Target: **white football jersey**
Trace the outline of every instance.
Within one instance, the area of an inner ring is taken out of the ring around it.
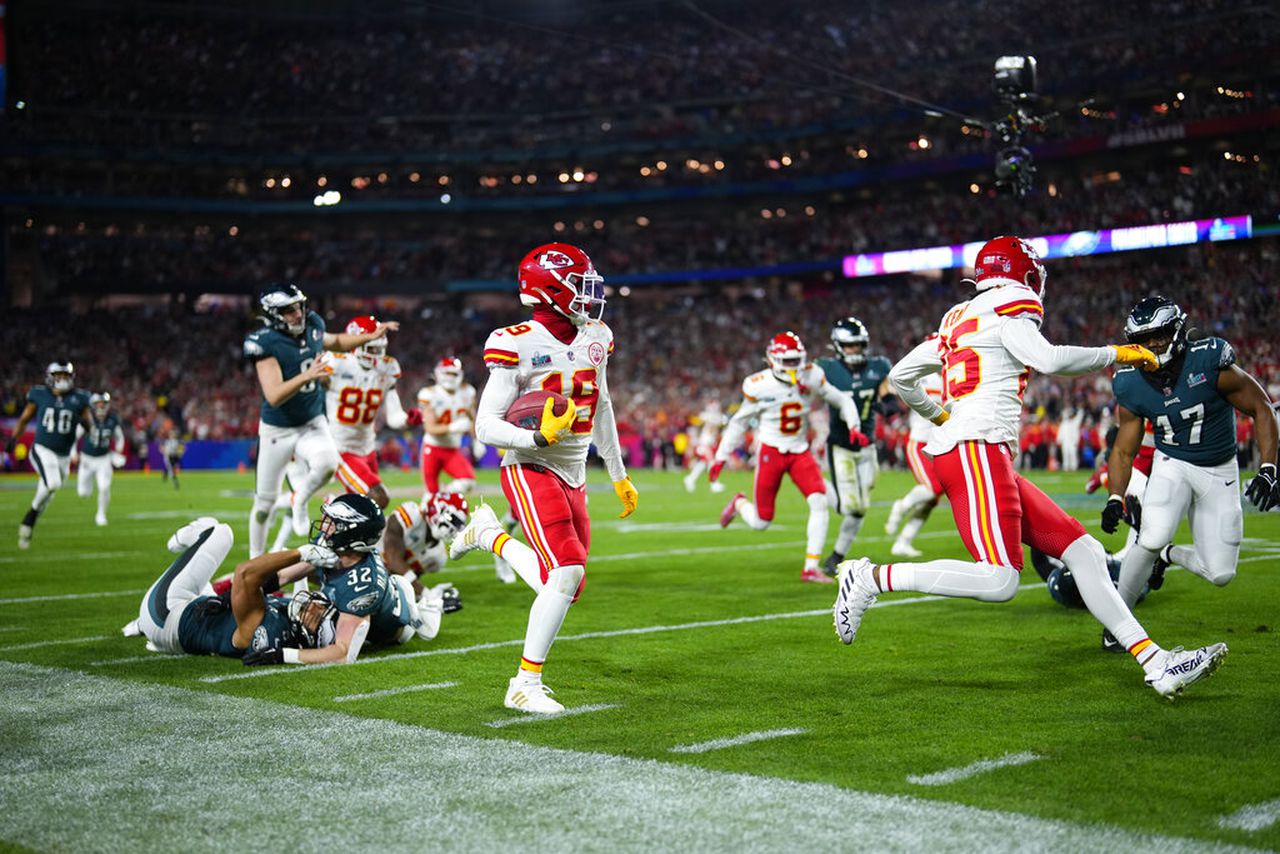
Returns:
[[[695,446],[698,450],[714,451],[717,445],[721,431],[728,419],[719,407],[713,408],[709,407],[699,414],[700,423],[698,430]]]
[[[462,383],[457,390],[449,391],[438,384],[424,387],[418,393],[417,400],[419,407],[432,413],[439,424],[449,424],[464,418],[473,420],[476,400],[476,391],[470,384]],[[457,448],[461,445],[462,433],[447,433],[443,435],[423,434],[424,444],[438,447]]]
[[[443,567],[447,558],[445,546],[433,536],[431,529],[423,514],[422,506],[416,502],[405,502],[396,509],[395,514],[403,529],[407,563],[418,573],[437,571]]]
[[[793,384],[777,379],[768,368],[748,376],[742,384],[743,404],[733,419],[741,423],[752,417],[759,418],[756,433],[759,442],[787,453],[803,453],[809,449],[808,434],[810,411],[817,400],[821,399],[839,408],[853,408],[852,397],[838,390],[827,381],[821,368],[811,362],[797,373],[797,382]]]
[[[935,431],[925,450],[935,456],[948,451],[962,440],[977,439],[992,443],[1007,443],[1013,453],[1017,453],[1023,394],[1030,378],[1030,369],[1009,351],[1002,340],[1001,327],[1015,318],[1029,318],[1039,325],[1043,318],[1043,305],[1035,292],[1026,286],[1002,286],[980,292],[973,299],[956,305],[945,314],[938,331],[937,347],[941,360],[946,399],[950,402],[950,419]]]
[[[397,360],[385,355],[371,370],[361,366],[354,352],[340,353],[328,352],[325,359],[332,369],[326,396],[326,409],[332,435],[340,452],[366,456],[375,450],[375,421],[387,393],[394,388],[401,374]]]
[[[914,442],[927,443],[932,437],[933,432],[936,428],[932,422],[912,410],[908,410],[909,440]],[[943,382],[941,374],[930,374],[922,380],[921,385],[927,394],[940,405],[944,404],[943,389]]]
[[[539,448],[511,448],[503,455],[503,466],[520,463],[546,466],[572,487],[585,483],[587,453],[591,443],[597,408],[605,381],[605,369],[614,344],[612,332],[604,321],[590,320],[578,328],[576,337],[568,344],[563,343],[537,321],[531,320],[493,331],[485,342],[484,361],[491,370],[515,369],[518,396],[539,389],[557,392],[569,398],[578,410],[569,434],[552,446]]]

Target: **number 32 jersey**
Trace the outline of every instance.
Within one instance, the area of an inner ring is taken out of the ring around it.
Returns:
[[[564,344],[535,319],[494,331],[485,342],[484,361],[490,370],[513,369],[517,372],[518,395],[538,390],[553,391],[569,398],[578,411],[568,435],[552,446],[532,449],[513,448],[503,456],[503,466],[519,463],[546,466],[572,487],[585,482],[587,456],[603,385],[607,361],[613,350],[613,333],[603,321],[591,320],[582,325],[572,343]]]
[[[326,395],[326,409],[331,433],[340,452],[363,456],[375,451],[375,424],[379,410],[387,393],[394,389],[401,375],[401,369],[396,359],[384,355],[371,370],[362,366],[354,352],[338,353],[325,353],[324,358],[332,370]]]

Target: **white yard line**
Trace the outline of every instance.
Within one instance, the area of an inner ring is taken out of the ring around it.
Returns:
[[[0,653],[64,645],[71,645],[96,642],[112,639],[116,636],[92,636],[77,638],[48,640],[0,647]]]
[[[541,715],[522,713],[520,717],[504,718],[488,722],[484,725],[491,728],[503,728],[515,725],[521,725],[559,719],[571,716],[619,708],[621,704],[588,704],[579,706],[567,708],[563,712],[552,715]]]
[[[1044,758],[1032,752],[1022,752],[1003,756],[992,760],[981,760],[968,765],[923,775],[910,775],[905,779],[912,784],[926,786],[940,786],[947,785],[1001,768],[1024,765]]]
[[[0,599],[0,605],[13,605],[39,602],[62,601],[95,598],[125,596],[140,596],[145,593],[145,589],[53,595],[15,598]]]
[[[458,683],[455,680],[411,686],[406,686],[364,693],[338,696],[334,697],[333,701],[338,703],[364,700],[384,697],[407,693],[455,687]]]
[[[0,661],[0,731],[10,735],[6,756],[21,773],[0,774],[0,839],[34,850],[163,850],[177,838],[190,851],[365,850],[375,841],[380,852],[418,852],[433,841],[461,851],[509,851],[528,847],[530,838],[549,851],[642,851],[654,839],[670,850],[756,852],[846,850],[857,839],[878,850],[946,852],[1052,850],[1182,854],[1225,850],[1221,843],[1150,834],[1108,825],[1075,823],[915,797],[861,792],[831,785],[716,771],[697,766],[465,736],[392,721],[199,690],[95,676],[68,670]],[[280,809],[280,798],[263,795],[295,791],[299,779],[343,782],[308,788],[305,809]],[[387,821],[386,804],[405,803],[405,780],[416,781],[414,804]],[[234,804],[210,824],[190,821],[213,804]],[[272,750],[271,745],[298,745],[300,732],[324,750]],[[511,804],[538,804],[512,822]],[[340,821],[316,822],[315,815],[341,816]],[[69,756],[92,757],[92,761],[66,761]]]
[[[130,664],[159,661],[173,661],[182,660],[183,656],[160,653],[149,653],[145,655],[90,661],[87,666],[95,667]]]
[[[582,640],[698,629],[712,627],[826,615],[830,616],[831,608],[732,618],[673,625],[658,625],[607,631],[588,632],[557,637],[557,643]],[[435,649],[385,655],[358,659],[352,666],[441,655],[453,655],[523,645],[524,638],[478,644],[467,647]],[[200,681],[213,684],[226,681],[268,677],[288,673],[296,673],[334,665],[303,665],[286,668],[265,668],[211,676],[201,677]],[[873,607],[886,607],[923,602],[940,601],[945,597],[925,596],[877,602]]]
[[[38,553],[34,555],[4,556],[0,558],[0,563],[32,563],[55,562],[64,563],[70,561],[93,560],[100,560],[124,557],[137,557],[142,550],[133,551],[85,552],[51,553]]]
[[[1280,798],[1270,801],[1245,806],[1229,816],[1224,816],[1218,820],[1218,826],[1227,829],[1233,829],[1254,832],[1268,828],[1280,820]]]
[[[809,730],[801,728],[790,728],[751,732],[736,736],[716,739],[698,743],[674,746],[668,750],[672,753],[687,754],[699,754],[707,752],[776,738],[806,734]]]

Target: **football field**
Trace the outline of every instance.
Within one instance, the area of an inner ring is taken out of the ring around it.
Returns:
[[[464,608],[446,617],[438,638],[366,653],[354,667],[245,667],[233,659],[155,656],[118,631],[171,558],[163,544],[177,526],[205,513],[232,523],[241,560],[253,474],[187,472],[177,492],[155,475],[117,475],[107,528],[93,526],[94,502],[65,487],[40,521],[31,550],[16,549],[16,527],[32,496],[31,477],[0,480],[0,723],[0,848],[40,850],[332,850],[340,846],[419,851],[544,847],[553,850],[1205,850],[1280,849],[1280,515],[1247,511],[1239,575],[1223,589],[1177,569],[1136,611],[1155,641],[1167,647],[1226,641],[1232,650],[1220,672],[1170,704],[1146,687],[1132,658],[1100,651],[1100,626],[1086,613],[1054,603],[1028,562],[1019,596],[999,605],[906,594],[882,595],[849,648],[831,630],[833,586],[800,584],[806,505],[788,486],[771,530],[720,529],[716,519],[729,493],[750,486],[748,473],[725,473],[725,495],[686,494],[677,474],[637,470],[640,510],[624,521],[604,475],[592,472],[593,540],[585,590],[552,649],[544,678],[567,708],[565,716],[539,720],[502,708],[503,691],[519,659],[531,591],[497,582],[488,555],[471,554],[439,575],[459,587]],[[884,471],[855,553],[889,561],[888,504],[912,485],[906,472]],[[1123,541],[1097,529],[1102,497],[1082,494],[1087,472],[1037,474],[1033,479],[1113,549]],[[916,541],[929,557],[967,557],[944,503]],[[416,473],[389,476],[396,502],[419,494]],[[494,470],[481,472],[481,491],[504,510]]]

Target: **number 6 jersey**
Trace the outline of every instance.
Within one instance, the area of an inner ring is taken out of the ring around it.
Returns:
[[[594,439],[614,481],[625,477],[605,374],[607,360],[613,349],[613,335],[606,323],[591,319],[578,328],[575,340],[565,345],[537,320],[530,320],[492,332],[485,343],[484,360],[492,375],[482,397],[477,422],[478,439],[508,449],[502,460],[503,466],[519,463],[540,465],[549,469],[572,487],[585,483],[587,451]],[[569,434],[550,447],[534,447],[532,433],[502,420],[507,407],[519,396],[535,390],[549,390],[568,397],[578,412]],[[509,399],[500,400],[491,393],[498,390],[499,384]]]

